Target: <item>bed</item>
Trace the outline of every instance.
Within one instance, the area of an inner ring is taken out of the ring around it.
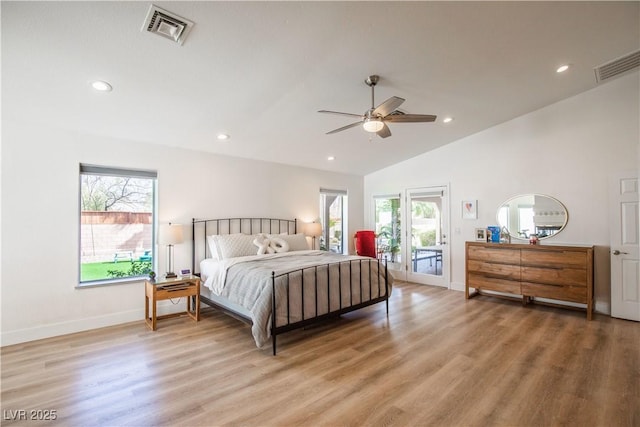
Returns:
[[[262,348],[271,340],[273,355],[276,354],[276,337],[280,334],[385,301],[387,313],[393,278],[380,260],[361,256],[342,255],[324,251],[310,250],[305,235],[298,232],[298,220],[264,218],[226,218],[222,219],[192,219],[192,271],[201,277],[201,302],[249,324],[257,347]]]

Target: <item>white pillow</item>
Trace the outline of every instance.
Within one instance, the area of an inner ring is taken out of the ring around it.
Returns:
[[[293,251],[308,250],[310,249],[305,235],[301,233],[293,235],[282,235],[278,237],[288,243],[289,247],[289,251]]]
[[[207,245],[208,245],[210,253],[211,258],[217,260],[221,260],[221,255],[216,242],[217,235],[209,235],[211,236],[206,236]]]
[[[230,234],[228,235],[218,235],[214,237],[219,254],[221,260],[231,258],[254,255],[257,254],[253,242],[255,236],[243,234]]]

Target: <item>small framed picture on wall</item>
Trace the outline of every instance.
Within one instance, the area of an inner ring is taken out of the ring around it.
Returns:
[[[486,242],[487,237],[486,236],[486,229],[484,228],[476,228],[475,231],[475,240],[477,241],[481,241]]]
[[[466,201],[462,201],[462,218],[465,219],[477,219],[477,200],[464,200]]]

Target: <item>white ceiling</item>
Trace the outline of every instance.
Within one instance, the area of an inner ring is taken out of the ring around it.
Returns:
[[[2,102],[4,119],[35,120],[79,132],[362,175],[385,167],[597,86],[592,68],[640,48],[640,2],[161,2],[153,3],[196,23],[183,46],[140,30],[151,2],[2,2]],[[409,113],[438,115],[436,123],[390,124],[393,135],[388,139],[372,138],[360,126],[331,136],[324,133],[353,121],[347,117],[318,114],[319,108],[362,114],[370,105],[370,91],[363,81],[370,73],[382,76],[376,91],[376,105],[394,94],[406,99],[401,109]],[[88,84],[95,79],[107,80],[115,89],[109,93],[95,93]],[[564,62],[573,65],[569,71],[559,75],[554,70]],[[225,143],[215,138],[220,131],[232,135]],[[447,126],[440,120],[449,114],[456,119]],[[333,162],[326,161],[329,154],[337,157]]]

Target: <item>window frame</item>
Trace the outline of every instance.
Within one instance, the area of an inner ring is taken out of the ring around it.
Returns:
[[[340,223],[341,239],[340,246],[341,250],[341,254],[349,254],[348,225],[348,194],[347,190],[340,190],[320,188],[319,195],[319,201],[320,221],[322,225],[323,231],[321,243],[324,242],[325,246],[325,250],[330,251],[330,247],[327,243],[329,240],[330,227],[325,216],[326,198],[328,196],[334,196],[341,197],[341,225]]]
[[[118,277],[96,280],[82,281],[82,214],[83,210],[82,201],[82,196],[83,184],[82,179],[84,175],[93,175],[113,177],[126,177],[142,179],[148,179],[152,181],[151,189],[152,193],[151,212],[152,217],[151,224],[151,243],[152,271],[157,271],[158,259],[157,248],[157,224],[158,206],[157,202],[158,192],[158,188],[157,171],[152,170],[136,169],[120,167],[104,166],[80,163],[78,177],[78,216],[77,220],[78,226],[78,253],[77,284],[76,288],[84,288],[102,286],[107,286],[137,282],[145,279],[145,275],[122,277]]]
[[[403,202],[401,193],[393,193],[387,194],[373,195],[373,227],[376,237],[377,251],[381,249],[383,250],[377,254],[383,259],[387,260],[390,265],[396,264],[400,264],[404,258],[402,254],[402,246],[403,242],[402,235],[402,216]],[[377,202],[387,200],[391,202],[391,218],[389,223],[385,223],[379,228],[382,223],[378,221],[379,212]],[[387,225],[391,231],[391,235],[387,237],[381,237],[381,228]],[[394,216],[392,200],[397,200],[397,211]],[[395,218],[395,225],[393,220]]]

